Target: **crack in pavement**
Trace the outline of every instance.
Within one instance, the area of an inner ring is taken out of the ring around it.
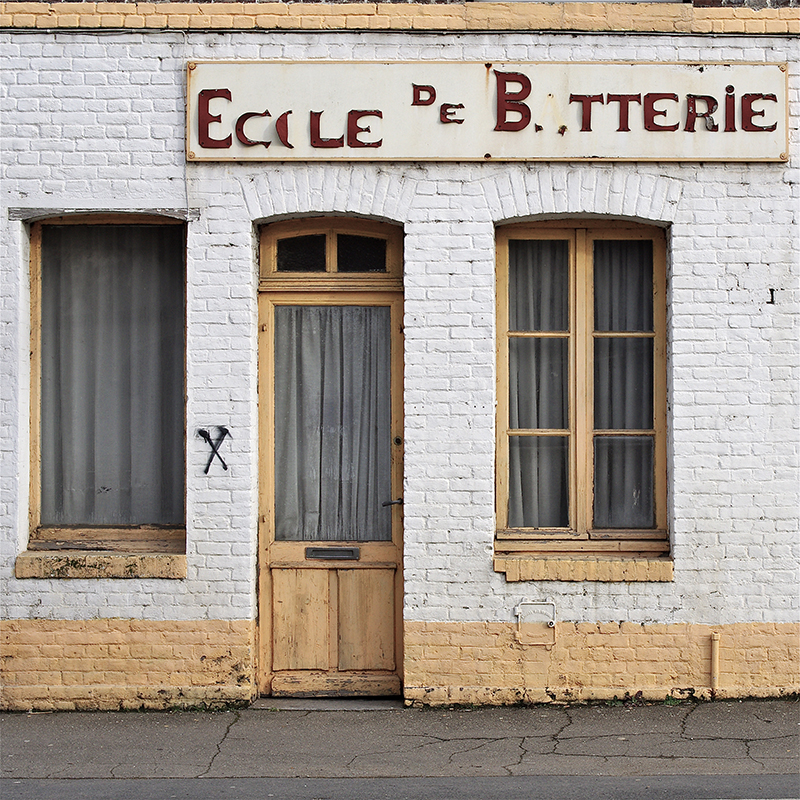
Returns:
[[[743,740],[746,752],[746,757],[750,760],[757,764],[763,769],[765,769],[764,763],[755,758],[752,754],[751,749],[751,742],[759,740]]]
[[[526,742],[528,738],[538,738],[536,737],[521,737],[519,747],[522,752],[518,761],[517,764],[511,766],[521,766],[526,757],[530,755],[530,751],[526,748]],[[541,738],[547,738],[545,737],[538,737]]]
[[[448,758],[448,765],[452,765],[454,758],[458,755],[463,755],[467,753],[474,752],[488,745],[512,739],[517,737],[458,737],[446,741],[452,742],[473,741],[480,742],[474,746],[455,751],[450,754]]]
[[[695,705],[692,707],[688,708],[683,718],[679,727],[680,731],[680,738],[689,741],[694,741],[693,737],[688,736],[686,729],[689,719],[692,715],[699,707],[699,705]]]
[[[490,744],[524,738],[515,736],[503,737],[440,737],[429,734],[405,734],[400,738],[425,738],[431,740],[417,744],[413,749],[420,749],[440,744],[450,744],[457,745],[458,743],[475,742],[475,746],[458,748],[449,754],[447,758],[447,765],[453,765],[453,759],[457,756],[476,751]],[[371,752],[355,754],[345,765],[349,770],[357,760],[366,757],[384,754],[389,751],[371,751]],[[517,763],[521,763],[522,755],[521,756]],[[502,767],[512,774],[507,767]],[[522,747],[520,742],[517,747]]]
[[[234,717],[228,725],[222,737],[216,746],[216,751],[211,758],[206,769],[201,773],[195,776],[201,778],[206,776],[210,772],[215,760],[221,754],[221,748],[228,736],[233,726],[241,719],[241,712],[237,710],[233,712]]]
[[[519,756],[515,762],[508,765],[501,765],[503,769],[505,769],[509,776],[513,776],[512,767],[521,765],[523,758],[528,754],[523,745],[524,741],[526,737],[508,737],[508,739],[519,739],[517,747],[520,752]]]
[[[566,729],[573,725],[574,721],[571,716],[569,708],[565,708],[564,712],[566,720],[562,726],[549,737],[552,741],[552,748],[550,752],[551,755],[555,755],[559,744],[562,740],[560,738]]]
[[[439,742],[445,742],[449,740],[439,738],[429,734],[401,734],[399,738],[419,738],[434,739],[435,741],[431,742],[427,742],[417,745],[415,749]],[[349,769],[357,759],[369,756],[375,756],[383,754],[389,751],[383,750],[379,751],[371,751],[364,753],[357,753],[344,765]]]

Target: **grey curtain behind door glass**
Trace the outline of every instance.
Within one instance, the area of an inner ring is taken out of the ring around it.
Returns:
[[[281,540],[390,540],[392,511],[381,504],[391,499],[390,309],[386,307],[356,307],[278,306],[275,313],[275,473],[276,539]]]
[[[42,493],[41,523],[47,525],[183,524],[184,518],[183,398],[184,346],[183,236],[180,226],[74,226],[44,226],[42,244],[42,395],[41,399]]]

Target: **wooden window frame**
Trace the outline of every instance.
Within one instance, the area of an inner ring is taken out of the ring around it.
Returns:
[[[185,228],[184,220],[145,214],[78,214],[48,218],[32,223],[30,231],[30,282],[31,304],[30,361],[30,464],[29,531],[28,551],[17,558],[16,577],[146,577],[185,578],[186,525],[111,525],[107,526],[63,525],[44,526],[40,524],[41,500],[41,379],[42,287],[42,230],[50,226],[152,225],[176,225]],[[186,434],[186,400],[185,377],[186,351],[184,326],[184,386],[183,439],[185,452]],[[184,288],[183,308],[184,320],[186,312],[186,296]],[[185,466],[184,462],[184,510],[185,506]],[[184,287],[186,268],[184,247]]]
[[[402,249],[403,231],[399,226],[384,222],[343,217],[313,217],[287,220],[270,223],[262,228],[259,242],[260,258],[260,278],[259,291],[271,291],[312,289],[316,291],[334,290],[373,291],[402,291]],[[386,241],[387,268],[385,273],[369,273],[337,272],[336,249],[333,240],[338,233],[375,238],[380,238]],[[310,235],[326,235],[326,272],[294,272],[277,270],[277,239]]]
[[[495,570],[506,573],[507,579],[587,579],[594,570],[570,570],[568,561],[578,559],[601,563],[597,580],[632,579],[630,570],[613,569],[613,560],[668,561],[670,552],[667,503],[666,346],[666,233],[662,228],[618,221],[580,220],[550,221],[533,224],[511,224],[497,227],[497,379],[496,506]],[[653,529],[593,529],[594,453],[594,427],[593,368],[594,338],[618,335],[653,339],[653,426],[652,430],[605,431],[601,434],[650,435],[654,437],[654,483],[655,525]],[[509,443],[511,435],[569,435],[569,528],[511,528],[508,524],[509,482]],[[541,430],[512,433],[509,427],[509,340],[515,337],[543,338],[550,336],[569,338],[568,373],[569,427],[563,430]],[[569,240],[569,330],[566,336],[557,332],[509,332],[509,240]],[[593,242],[603,240],[649,240],[653,242],[653,333],[594,332],[593,320]],[[668,569],[644,570],[647,580],[670,580],[671,562]],[[535,568],[518,562],[527,560],[543,561]]]

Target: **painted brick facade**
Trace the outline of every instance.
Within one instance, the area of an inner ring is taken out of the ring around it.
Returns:
[[[797,625],[800,485],[800,243],[797,232],[800,203],[800,44],[781,34],[799,21],[786,10],[764,10],[755,31],[736,26],[754,12],[678,7],[693,20],[684,35],[651,23],[652,33],[597,32],[477,31],[459,21],[457,34],[444,36],[404,31],[398,17],[408,6],[377,8],[395,30],[348,16],[329,24],[362,31],[281,31],[281,25],[231,15],[219,27],[254,28],[239,32],[200,30],[173,5],[143,7],[140,21],[108,7],[102,35],[68,3],[50,12],[63,30],[36,30],[40,4],[6,4],[0,11],[2,60],[2,135],[0,425],[9,434],[0,439],[0,571],[3,619],[15,620],[135,620],[163,623],[227,624],[246,648],[255,618],[258,503],[257,224],[278,218],[316,214],[356,215],[398,222],[405,231],[405,621],[415,632],[436,623],[510,626],[519,600],[553,598],[559,622],[570,625],[612,623],[664,626]],[[668,228],[669,503],[674,574],[672,581],[535,581],[511,583],[493,570],[495,407],[495,224],[563,216],[627,218]],[[270,59],[788,62],[791,115],[789,163],[282,164],[186,164],[184,156],[184,69],[190,59]],[[28,222],[72,211],[159,212],[187,220],[187,431],[225,424],[233,434],[225,445],[230,471],[203,473],[208,447],[196,436],[187,435],[187,546],[185,579],[17,579],[14,566],[27,541],[29,466],[29,345]],[[448,10],[431,7],[414,12],[442,27]],[[435,666],[407,667],[427,676],[414,684],[430,686]],[[301,5],[264,4],[294,18]],[[484,4],[470,4],[456,13],[477,15]],[[572,13],[556,4],[539,13]],[[699,36],[705,30],[740,34]]]

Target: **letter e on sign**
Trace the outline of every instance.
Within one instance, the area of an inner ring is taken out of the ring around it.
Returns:
[[[655,121],[655,117],[667,117],[667,111],[655,109],[654,104],[660,100],[669,100],[677,103],[679,99],[677,94],[671,93],[648,93],[644,95],[644,126],[647,131],[674,131],[679,129],[679,123],[669,124],[662,124]]]
[[[382,138],[375,141],[363,141],[358,138],[360,133],[371,133],[370,126],[362,126],[358,123],[363,117],[372,116],[379,118],[383,117],[381,110],[352,110],[348,112],[347,133],[348,147],[370,147],[375,148],[380,147],[382,143]]]
[[[201,147],[206,148],[230,148],[232,141],[232,134],[222,139],[212,138],[209,133],[209,123],[221,121],[221,115],[211,115],[209,108],[210,99],[220,97],[230,101],[232,97],[230,89],[204,89],[199,92],[198,99],[198,140]]]
[[[742,130],[751,132],[760,131],[776,131],[777,123],[767,126],[761,126],[752,121],[754,117],[761,117],[765,116],[765,110],[754,110],[752,107],[753,102],[760,100],[768,100],[774,102],[778,102],[775,94],[748,93],[742,95],[741,103],[742,113]]]

